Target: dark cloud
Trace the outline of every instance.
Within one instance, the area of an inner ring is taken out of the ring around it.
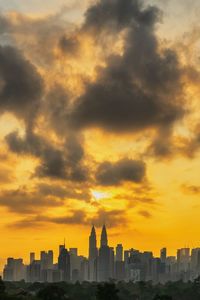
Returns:
[[[9,27],[9,22],[5,16],[1,15],[0,16],[0,33],[1,35],[7,32]],[[0,38],[2,39],[2,35]]]
[[[91,218],[89,218],[89,224],[93,224],[98,227],[100,227],[103,225],[101,224],[106,224],[107,227],[114,227],[122,225],[127,225],[127,218],[126,211],[122,209],[114,209],[109,211],[103,208],[100,208],[97,212],[95,216]]]
[[[97,182],[102,185],[118,185],[124,182],[128,182],[141,183],[143,180],[145,176],[146,168],[144,162],[135,160],[127,159],[123,159],[114,163],[108,162],[104,162],[100,164],[97,170],[96,175]]]
[[[34,227],[45,223],[51,223],[61,225],[59,224],[74,225],[82,225],[89,226],[93,224],[98,227],[100,227],[106,222],[107,227],[114,227],[119,224],[123,225],[127,224],[126,213],[124,210],[112,210],[108,211],[102,208],[100,208],[93,217],[89,216],[86,211],[82,210],[69,210],[67,214],[64,216],[54,217],[50,217],[42,215],[31,217],[25,218],[10,225],[13,227],[18,228]]]
[[[6,36],[8,44],[14,44],[24,51],[36,64],[47,68],[56,60],[55,49],[58,45],[58,41],[64,36],[66,32],[72,28],[72,25],[62,19],[63,15],[66,12],[62,11],[59,13],[50,15],[43,17],[37,18],[33,18],[26,15],[18,12],[14,12],[13,14],[5,14],[7,15],[0,14],[0,25],[2,25],[0,33],[2,32]],[[27,36],[29,37],[27,40]]]
[[[126,0],[107,1],[101,0],[94,6],[90,8],[86,15],[86,24],[91,27],[95,27],[97,37],[102,26],[107,28],[110,23],[117,23],[120,27],[118,31],[122,28],[126,28],[123,54],[116,55],[112,55],[107,59],[106,66],[99,69],[96,81],[88,84],[83,95],[76,101],[70,117],[71,125],[77,128],[88,127],[101,127],[105,129],[118,132],[140,130],[151,127],[160,128],[172,126],[184,113],[183,107],[180,105],[182,98],[182,82],[181,80],[182,72],[176,52],[171,49],[159,49],[159,43],[155,33],[155,27],[159,14],[158,10],[154,7],[142,8],[139,1]]]
[[[0,196],[0,206],[6,207],[7,208],[12,212],[23,214],[30,214],[41,211],[41,209],[52,207],[56,207],[64,205],[62,199],[60,199],[56,197],[50,196],[51,195],[45,197],[40,194],[36,189],[32,191],[24,187],[22,187],[17,189],[11,190],[5,190],[1,191]]]
[[[158,131],[156,136],[151,143],[146,152],[147,156],[150,156],[158,158],[156,159],[168,158],[175,155],[175,151],[176,153],[175,146],[172,140],[172,128],[170,127],[163,127],[165,128],[160,128],[160,130]]]
[[[91,195],[87,187],[83,188],[84,187],[78,188],[72,183],[72,185],[69,184],[65,186],[65,185],[59,186],[61,185],[50,183],[52,184],[43,183],[41,183],[37,185],[38,192],[42,195],[46,196],[50,196],[49,195],[57,197],[61,199],[69,199],[82,200],[86,202],[89,202],[91,198]]]
[[[42,80],[35,67],[27,60],[23,56],[19,51],[12,47],[8,46],[0,46],[0,111],[3,112],[7,111],[12,113],[28,122],[33,119],[39,107],[42,94],[43,86]]]
[[[25,137],[20,137],[18,133],[14,132],[6,136],[6,141],[11,151],[23,155],[31,155],[36,157],[41,160],[41,164],[37,167],[36,171],[35,176],[42,177],[46,177],[62,179],[81,182],[86,181],[88,177],[88,170],[82,163],[84,152],[81,145],[75,137],[69,136],[66,143],[62,148],[58,148],[50,143],[49,141],[42,137],[33,133],[32,131],[26,131]]]
[[[200,128],[199,124],[198,124],[189,129],[191,133],[187,136],[183,136],[179,135],[175,136],[172,135],[172,128],[162,128],[158,133],[156,137],[150,145],[145,152],[145,155],[155,157],[153,158],[162,159],[169,159],[173,157],[173,158],[177,155],[181,155],[187,158],[192,159],[199,153],[200,147]]]
[[[54,85],[48,92],[46,96],[46,100],[47,100],[44,105],[44,111],[47,117],[47,123],[48,121],[50,127],[60,136],[66,136],[68,132],[67,127],[67,120],[69,112],[69,108],[70,96],[66,90],[61,85],[55,84]]]
[[[60,217],[51,218],[47,218],[47,220],[45,221],[58,224],[75,224],[80,225],[85,223],[86,221],[86,213],[82,210],[73,210],[68,216]]]
[[[65,159],[62,152],[51,145],[48,141],[37,135],[36,135],[29,131],[27,131],[24,137],[20,137],[16,131],[6,136],[6,141],[9,146],[10,150],[16,153],[23,155],[31,155],[37,157],[41,160],[41,165],[37,168],[36,173],[37,176],[41,177],[64,178],[66,177],[65,165],[66,165]]]
[[[60,38],[59,43],[58,45],[64,55],[65,54],[74,55],[78,53],[79,45],[80,47],[79,42],[76,36],[67,35],[65,34]]]
[[[72,225],[84,225],[85,223],[86,214],[84,211],[78,210],[71,210],[66,216],[54,217],[49,217],[42,215],[40,215],[32,217],[27,217],[18,221],[8,226],[21,229],[29,227],[36,227],[41,226],[46,223],[51,223],[61,225],[61,224]]]
[[[197,153],[199,152],[200,148],[200,124],[197,124],[193,129],[192,133],[190,137],[185,139],[180,150],[181,150],[184,155],[190,158],[194,158]]]
[[[70,184],[65,186],[56,184],[39,183],[33,187],[23,186],[16,189],[2,189],[0,193],[0,206],[6,207],[9,211],[14,212],[20,214],[30,214],[41,213],[42,210],[57,207],[64,207],[68,200],[72,200],[88,202],[90,201],[91,197],[89,190],[85,188],[80,189],[75,186]]]
[[[86,12],[85,16],[86,18],[84,26],[83,25],[84,30],[91,30],[97,33],[101,32],[103,30],[108,31],[112,31],[114,30],[119,31],[129,26],[131,22],[139,22],[143,23],[150,25],[155,22],[155,20],[159,15],[158,9],[154,7],[146,10],[142,10],[142,6],[141,1],[135,0],[100,0],[95,4],[90,7]]]
[[[1,169],[0,176],[0,184],[6,184],[14,182],[16,178],[15,175],[15,171],[13,167],[14,166],[14,162],[10,159],[10,157],[8,153],[3,153],[3,150],[1,154],[0,152],[0,171]]]

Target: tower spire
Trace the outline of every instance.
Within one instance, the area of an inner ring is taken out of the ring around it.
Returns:
[[[96,258],[97,252],[97,246],[96,235],[96,231],[94,225],[92,225],[91,234],[90,232],[89,241],[89,258]]]
[[[101,237],[101,244],[100,242],[102,248],[102,246],[107,246],[108,245],[107,232],[105,224],[104,224],[102,228]]]

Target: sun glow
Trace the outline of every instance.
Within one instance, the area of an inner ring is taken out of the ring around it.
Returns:
[[[101,200],[107,198],[108,198],[112,195],[109,194],[111,193],[105,192],[100,191],[94,190],[91,192],[94,199],[95,200]]]

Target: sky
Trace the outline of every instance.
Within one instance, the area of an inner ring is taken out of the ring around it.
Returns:
[[[157,256],[161,248],[167,246],[169,255],[175,255],[177,247],[199,247],[200,182],[199,178],[200,158],[200,124],[199,120],[200,72],[200,30],[198,24],[200,1],[156,0],[112,0],[86,1],[53,0],[49,1],[29,0],[0,0],[0,187],[0,234],[1,238],[0,261],[1,268],[7,257],[24,257],[27,262],[29,252],[53,249],[57,255],[58,246],[65,237],[67,247],[78,247],[80,254],[88,255],[88,237],[92,223],[96,226],[99,237],[102,224],[106,223],[111,247],[122,242],[125,249],[152,250]]]

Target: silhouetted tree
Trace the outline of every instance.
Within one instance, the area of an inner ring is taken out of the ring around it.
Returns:
[[[98,285],[97,290],[97,300],[119,300],[118,291],[114,283],[106,283],[102,285]]]
[[[62,300],[66,299],[65,295],[65,291],[60,287],[56,285],[48,285],[39,291],[37,295],[40,299],[45,300]]]
[[[4,283],[0,275],[0,300],[4,300],[5,298],[5,292],[6,288]]]
[[[167,295],[156,295],[153,300],[172,300],[172,297]]]

